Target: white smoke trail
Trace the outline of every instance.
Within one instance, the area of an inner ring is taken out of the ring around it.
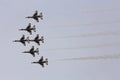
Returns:
[[[120,46],[120,42],[115,42],[117,43],[105,44],[99,45],[87,46],[81,46],[68,48],[59,48],[49,49],[44,50],[46,51],[55,51],[68,50],[73,50],[86,49],[99,48],[109,47]]]
[[[98,25],[111,24],[120,23],[120,20],[115,20],[111,21],[105,21],[97,22],[83,23],[75,23],[60,25],[62,24],[58,25],[48,25],[55,28],[61,27],[59,28],[66,27],[70,27],[68,28],[73,27],[85,27],[86,26],[91,27],[89,26],[96,27]]]
[[[76,38],[85,37],[89,37],[102,36],[115,35],[120,35],[120,31],[113,31],[115,32],[112,31],[110,32],[101,32],[93,33],[85,34],[75,35],[69,36],[57,37],[57,36],[53,38],[58,38],[56,39],[63,38]]]
[[[98,13],[102,12],[106,12],[111,11],[120,10],[120,9],[119,5],[118,7],[108,8],[103,8],[99,9],[101,8],[94,9],[96,8],[92,9],[80,9],[81,11],[79,12],[86,13],[91,13],[100,12]]]
[[[91,56],[85,57],[73,58],[68,58],[62,59],[58,59],[58,61],[65,61],[69,60],[67,61],[72,60],[103,60],[116,59],[120,59],[120,54],[115,54],[117,55],[111,55],[99,56]]]

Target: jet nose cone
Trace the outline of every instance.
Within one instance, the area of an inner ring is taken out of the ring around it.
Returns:
[[[28,18],[30,17],[26,17],[24,18]]]
[[[20,29],[18,30],[22,30],[24,29]]]
[[[12,41],[15,42],[16,42],[16,40]]]
[[[23,52],[21,53],[28,53],[25,51]]]
[[[26,18],[30,18],[30,16],[26,16],[28,17],[24,17]]]
[[[35,62],[31,62],[31,64],[37,63]]]

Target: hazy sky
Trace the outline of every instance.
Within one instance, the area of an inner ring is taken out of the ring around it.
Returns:
[[[1,50],[0,63],[0,80],[120,80],[120,75],[119,77],[120,71],[120,48],[119,50],[120,44],[120,15],[119,17],[120,11],[119,0],[35,0],[0,0],[0,28],[0,34],[1,38],[0,45]],[[12,41],[20,38],[24,33],[26,37],[34,38],[38,34],[45,37],[45,43],[40,46],[34,43],[29,44],[25,47],[20,43],[13,43]],[[43,12],[43,20],[38,23],[34,20],[26,19],[25,17],[33,14],[37,10],[39,12]],[[26,27],[30,23],[35,26],[36,24],[37,32],[32,35],[26,32],[20,32],[18,29]],[[33,45],[37,48],[38,47],[40,51],[40,55],[37,55],[35,58],[30,55],[20,53],[31,48]],[[49,65],[43,68],[39,65],[35,64],[31,64],[31,62],[39,60],[42,55],[49,60]]]

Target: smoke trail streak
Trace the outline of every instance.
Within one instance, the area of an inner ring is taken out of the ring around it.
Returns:
[[[82,24],[78,23],[69,24],[61,25],[48,25],[55,28],[60,27],[70,27],[68,28],[73,27],[81,27],[90,26],[94,27],[92,26],[96,27],[96,25],[111,24],[120,23],[120,20],[116,20],[112,21],[106,21],[96,22],[84,23],[80,23]]]
[[[79,46],[81,47],[77,46],[79,47],[66,48],[59,48],[49,49],[44,50],[46,51],[54,51],[67,50],[73,50],[86,49],[98,48],[111,47],[116,46],[120,46],[120,42],[116,43],[106,44],[99,45],[89,46]]]
[[[104,8],[99,9],[101,8],[95,9],[81,9],[81,11],[79,11],[83,13],[87,13],[100,12],[104,12],[109,11],[120,10],[120,8],[118,7],[115,7],[111,8],[106,8],[102,9]]]
[[[85,37],[89,37],[102,36],[115,35],[120,35],[120,31],[115,31],[113,32],[101,32],[93,33],[85,34],[77,35],[67,36],[59,37],[55,36],[57,37],[51,37],[53,38],[57,38],[55,39],[62,38],[74,38]]]
[[[95,25],[106,24],[119,23],[120,21],[120,20],[115,20],[117,21],[107,21],[99,22],[95,22],[86,24],[82,24],[87,26],[88,24],[88,26],[91,25],[89,26]]]
[[[73,58],[68,58],[62,59],[58,59],[59,61],[63,61],[76,60],[102,60],[115,59],[120,59],[120,54],[115,54],[117,55],[111,55],[99,56],[93,56],[85,57]]]

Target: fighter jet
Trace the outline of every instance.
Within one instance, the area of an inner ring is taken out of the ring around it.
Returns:
[[[15,40],[12,42],[21,42],[25,47],[26,45],[25,41],[26,42],[30,43],[29,42],[29,38],[28,36],[26,40],[25,37],[25,35],[24,35],[19,39],[21,40]]]
[[[37,21],[38,23],[39,21],[39,17],[42,21],[43,19],[43,15],[41,11],[40,15],[38,15],[38,11],[34,11],[36,12],[31,16],[25,17],[27,18],[31,18]]]
[[[22,53],[28,53],[32,55],[34,57],[35,57],[35,53],[37,53],[39,56],[39,51],[38,47],[35,51],[34,46],[32,46],[32,47],[29,51],[25,51]]]
[[[32,40],[28,40],[31,41],[32,41],[38,44],[39,46],[40,44],[40,40],[43,44],[44,42],[44,37],[42,35],[40,39],[39,37],[39,34],[37,34],[37,36]]]
[[[40,64],[43,68],[45,63],[47,65],[48,65],[48,61],[47,57],[44,61],[43,59],[43,55],[40,60],[36,62],[31,62],[33,63]]]
[[[32,34],[32,29],[35,33],[36,31],[35,25],[34,24],[32,28],[31,25],[31,23],[29,23],[27,27],[24,29],[18,29],[21,31],[26,31],[30,33],[31,36]]]

